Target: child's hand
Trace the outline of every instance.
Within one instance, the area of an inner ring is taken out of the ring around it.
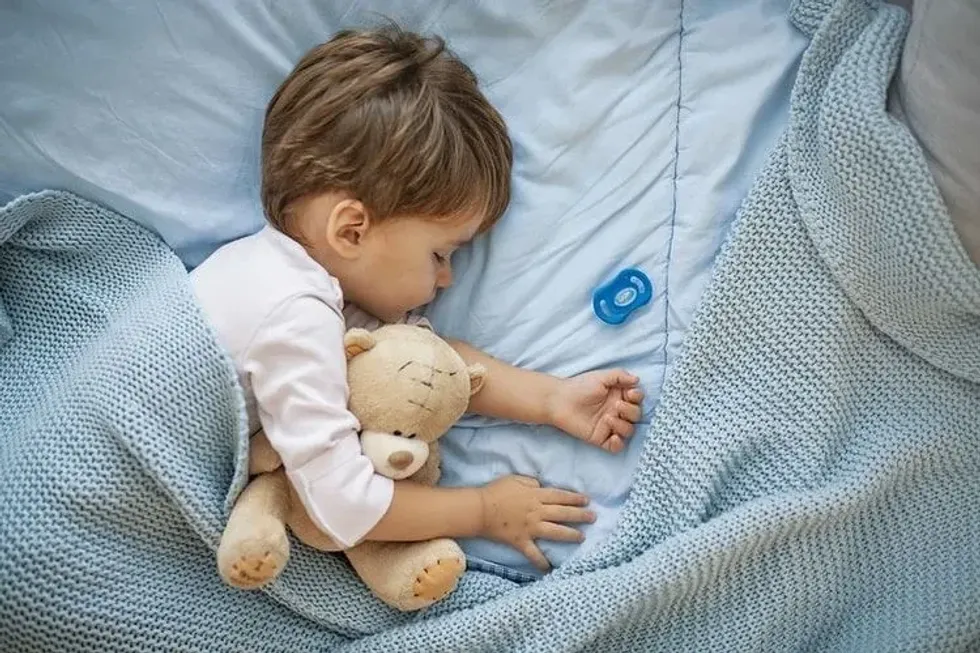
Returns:
[[[582,542],[585,536],[579,531],[561,523],[592,523],[595,519],[595,513],[584,508],[588,503],[588,498],[578,493],[552,488],[541,488],[539,482],[532,478],[520,476],[505,476],[480,489],[483,509],[483,536],[512,546],[521,552],[541,571],[548,571],[550,563],[533,540],[540,538],[557,541]]]
[[[635,423],[640,419],[643,393],[637,386],[638,378],[622,370],[603,370],[587,373],[560,381],[551,395],[548,408],[552,424],[573,436],[613,453],[617,453],[625,449],[625,439],[632,435]]]

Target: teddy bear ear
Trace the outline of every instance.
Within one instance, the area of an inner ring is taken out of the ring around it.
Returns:
[[[367,330],[358,328],[353,328],[346,332],[344,340],[347,361],[349,361],[356,356],[369,350],[375,346],[376,340],[374,336]]]
[[[478,364],[474,364],[468,367],[470,382],[470,396],[474,395],[482,389],[484,385],[488,371],[483,365]]]

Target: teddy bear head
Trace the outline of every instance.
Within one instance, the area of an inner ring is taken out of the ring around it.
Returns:
[[[379,473],[394,478],[406,478],[425,462],[429,444],[445,434],[467,409],[471,396],[481,389],[486,375],[486,369],[478,365],[468,366],[450,345],[428,328],[410,325],[388,325],[372,332],[354,328],[344,336],[348,362],[349,408],[360,422],[362,429],[362,447]]]

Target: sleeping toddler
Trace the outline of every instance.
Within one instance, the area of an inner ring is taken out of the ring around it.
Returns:
[[[572,525],[594,520],[583,494],[543,487],[533,478],[509,475],[477,489],[428,487],[379,476],[359,446],[357,419],[349,412],[343,337],[348,328],[421,320],[411,315],[452,282],[452,252],[494,225],[508,206],[512,148],[503,119],[482,94],[472,71],[444,47],[443,41],[388,28],[343,32],[306,54],[275,93],[268,106],[262,135],[261,194],[268,224],[257,233],[223,246],[192,273],[192,284],[205,313],[234,362],[246,397],[251,429],[263,428],[313,522],[343,548],[363,540],[418,541],[441,537],[485,537],[514,546],[543,570],[550,565],[534,540],[581,541],[582,533]],[[489,370],[486,386],[472,399],[471,412],[521,422],[550,425],[612,453],[620,452],[639,418],[642,395],[635,377],[621,370],[603,370],[565,379],[512,367],[459,341],[451,343],[468,364],[480,363]]]

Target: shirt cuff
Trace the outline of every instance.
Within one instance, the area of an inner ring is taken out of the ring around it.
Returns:
[[[387,511],[393,498],[394,482],[376,473],[370,461],[361,451],[359,441],[354,439],[336,443],[327,454],[316,457],[298,468],[286,471],[308,514],[315,524],[344,549],[354,546],[377,524]]]

